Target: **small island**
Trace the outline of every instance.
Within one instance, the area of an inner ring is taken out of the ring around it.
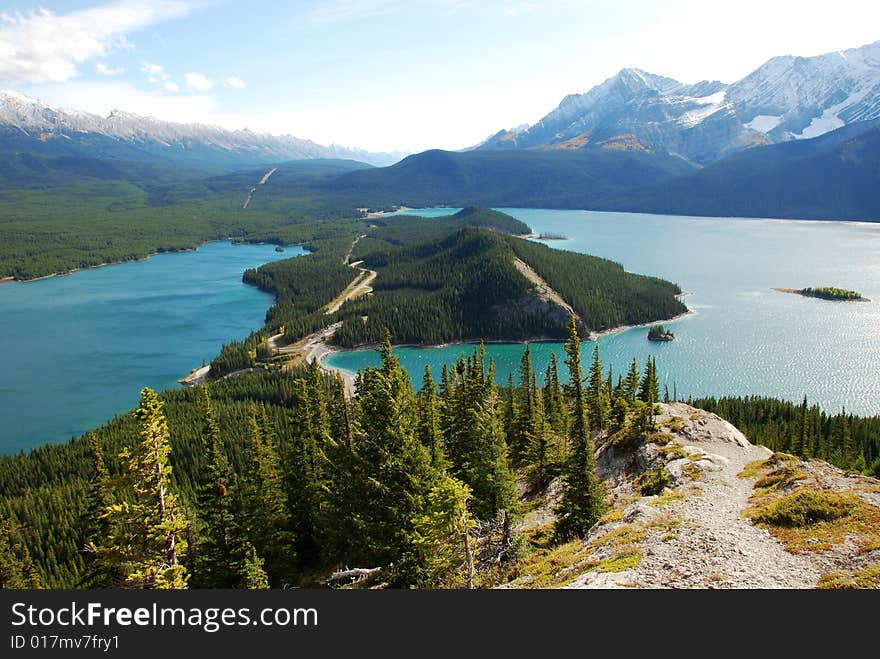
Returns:
[[[650,328],[647,337],[649,341],[672,341],[675,337],[673,333],[669,331],[662,325],[655,325]]]
[[[278,244],[275,248],[275,252],[284,252],[285,250],[283,246],[279,245]]]
[[[860,292],[833,287],[808,287],[803,289],[781,288],[774,288],[774,290],[781,292],[801,295],[801,296],[818,298],[826,300],[839,301],[850,301],[869,302],[870,300],[862,296]]]

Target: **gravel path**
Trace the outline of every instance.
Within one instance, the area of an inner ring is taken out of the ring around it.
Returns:
[[[648,538],[638,544],[644,558],[639,567],[616,573],[588,572],[575,579],[568,587],[581,588],[634,587],[657,588],[814,588],[821,573],[809,556],[791,554],[767,531],[739,517],[753,491],[753,480],[737,477],[747,463],[771,456],[769,449],[751,445],[738,430],[718,417],[681,404],[666,405],[669,414],[661,418],[679,417],[685,426],[676,434],[686,453],[702,457],[696,460],[686,457],[670,462],[667,468],[686,494],[685,498],[660,508],[649,505],[655,497],[646,497],[626,509],[623,522],[643,525],[649,532]],[[652,522],[661,519],[677,521],[677,527],[661,539],[665,531],[652,528]],[[681,472],[688,463],[701,469],[698,478],[692,481]],[[597,535],[608,532],[599,528]]]

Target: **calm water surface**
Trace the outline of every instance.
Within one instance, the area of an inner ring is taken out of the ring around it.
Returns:
[[[206,244],[196,251],[156,255],[147,260],[80,271],[66,276],[23,283],[0,284],[0,344],[3,354],[3,368],[0,374],[0,453],[9,453],[47,443],[66,441],[137,405],[140,388],[148,386],[157,390],[178,387],[177,380],[216,355],[224,342],[245,336],[261,326],[273,297],[240,281],[244,270],[267,262],[303,254],[301,247],[290,247],[280,254],[270,245],[236,245],[222,242]]]
[[[642,365],[649,353],[656,356],[662,382],[682,395],[764,394],[800,401],[804,394],[833,412],[845,405],[847,410],[861,414],[880,414],[880,224],[865,223],[682,217],[598,212],[521,209],[500,209],[528,223],[537,232],[563,233],[569,240],[547,242],[551,247],[598,255],[620,262],[627,270],[666,277],[691,293],[684,301],[696,313],[669,325],[677,338],[672,343],[648,343],[645,329],[634,329],[599,339],[602,360],[620,374],[634,356]],[[418,383],[425,363],[438,375],[443,363],[452,363],[468,346],[456,345],[433,349],[400,348],[396,353]],[[831,302],[772,291],[772,287],[798,287],[830,285],[861,291],[872,303]],[[500,381],[518,366],[522,345],[489,345],[488,352],[496,361]],[[379,362],[375,351],[337,353],[328,359],[328,364],[353,371]],[[533,344],[535,367],[544,370],[552,350],[562,357],[561,343]],[[457,209],[433,209],[426,215],[445,215]],[[593,345],[585,342],[583,350],[592,352]]]

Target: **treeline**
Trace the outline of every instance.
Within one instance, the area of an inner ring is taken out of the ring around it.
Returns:
[[[65,446],[51,446],[0,461],[0,515],[7,521],[0,539],[0,558],[9,564],[7,587],[38,578],[48,587],[257,587],[311,584],[340,565],[382,567],[382,580],[393,585],[440,586],[481,585],[497,567],[515,560],[524,547],[515,532],[517,477],[538,489],[558,475],[563,483],[555,537],[560,541],[583,535],[606,509],[603,491],[595,474],[591,432],[648,432],[658,391],[655,367],[650,360],[642,377],[637,368],[614,384],[604,376],[597,349],[589,369],[582,369],[576,324],[570,323],[565,378],[555,360],[549,365],[545,387],[537,386],[528,348],[524,354],[518,382],[499,390],[483,347],[444,370],[438,387],[428,371],[418,393],[384,339],[381,368],[367,368],[357,377],[355,397],[346,400],[340,379],[322,374],[315,365],[289,373],[242,376],[204,387],[157,395],[144,389],[139,409]]]
[[[822,459],[843,469],[880,477],[880,417],[859,417],[842,411],[836,414],[828,414],[815,404],[808,404],[806,397],[800,404],[768,397],[749,396],[745,397],[703,398],[688,401],[695,406],[716,413],[740,429],[754,443],[762,444],[775,451],[790,453],[801,457]]]
[[[855,291],[833,287],[808,287],[800,290],[802,295],[810,297],[815,297],[828,300],[862,300],[862,295]]]

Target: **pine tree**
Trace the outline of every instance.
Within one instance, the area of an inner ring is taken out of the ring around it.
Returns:
[[[105,514],[113,501],[110,489],[110,476],[105,463],[100,443],[94,433],[88,433],[86,440],[92,460],[94,472],[89,493],[88,505],[85,509],[84,518],[81,523],[86,541],[84,549],[87,567],[80,586],[87,588],[110,588],[121,582],[124,576],[118,568],[100,559],[94,549],[103,539],[108,537],[111,529]]]
[[[264,561],[258,554],[256,550],[249,542],[245,547],[245,551],[239,575],[239,581],[241,588],[251,590],[269,589],[269,581],[264,566]]]
[[[38,589],[42,587],[41,581],[26,546],[21,541],[16,528],[9,519],[0,518],[0,590],[23,589]]]
[[[556,435],[565,436],[567,418],[563,393],[560,384],[558,369],[558,361],[555,353],[551,353],[551,359],[546,372],[544,389],[545,417],[548,424]]]
[[[562,497],[557,509],[556,537],[565,540],[585,535],[607,509],[607,505],[601,483],[595,473],[595,460],[586,415],[586,405],[580,357],[580,340],[575,319],[572,315],[569,324],[569,338],[564,347],[568,357],[566,361],[570,372],[570,387],[573,399],[571,420],[569,433],[571,450],[564,475]]]
[[[95,549],[103,563],[109,567],[111,577],[118,569],[124,577],[119,586],[133,588],[172,589],[186,588],[189,576],[185,567],[181,564],[180,557],[187,549],[185,540],[186,522],[180,511],[176,496],[171,491],[172,470],[167,458],[171,449],[162,403],[154,391],[146,387],[141,393],[140,405],[135,414],[140,430],[138,443],[132,448],[125,448],[119,456],[123,466],[123,474],[112,483],[115,502],[108,506],[103,516],[110,530],[106,544]]]
[[[517,396],[517,408],[518,414],[513,435],[509,439],[511,450],[515,459],[521,459],[526,453],[538,429],[540,421],[540,411],[538,407],[538,398],[534,372],[532,366],[530,345],[526,343],[519,369],[519,386]]]
[[[357,393],[359,413],[354,435],[358,497],[341,501],[354,509],[336,511],[336,517],[350,518],[360,531],[355,542],[348,546],[347,559],[355,563],[387,565],[395,562],[399,575],[412,568],[407,559],[413,552],[413,537],[412,520],[425,509],[425,496],[436,481],[436,472],[431,468],[429,452],[416,438],[417,417],[411,382],[392,351],[390,336],[387,332],[380,349],[381,368],[366,368],[362,373]]]
[[[653,431],[655,428],[655,406],[659,399],[659,383],[657,375],[655,360],[649,356],[646,363],[645,373],[640,383],[639,387],[638,398],[645,404],[641,411],[640,427],[644,431]]]
[[[807,398],[805,394],[800,409],[800,419],[797,437],[791,449],[795,455],[802,457],[807,457],[810,449],[809,430],[809,419]]]
[[[438,402],[433,377],[429,365],[426,364],[423,379],[423,384],[417,396],[418,410],[418,436],[421,443],[429,450],[431,457],[431,463],[434,469],[441,471],[445,469],[445,456],[439,424]]]
[[[598,345],[595,345],[593,355],[593,361],[590,368],[587,396],[587,409],[591,430],[598,431],[604,430],[607,424],[609,409],[609,404],[603,376],[603,368],[600,360]]]
[[[240,488],[241,503],[240,524],[259,555],[265,559],[267,572],[271,581],[279,582],[291,571],[295,558],[282,474],[279,457],[270,437],[266,437],[259,423],[257,410],[252,404],[247,419],[248,429],[243,477]]]
[[[631,363],[626,377],[623,382],[623,389],[627,402],[631,404],[637,400],[640,380],[640,374],[637,362],[634,357]]]
[[[442,585],[455,586],[454,582],[447,581],[457,573],[462,571],[467,588],[473,588],[474,556],[470,534],[475,525],[467,506],[472,494],[467,485],[453,477],[443,476],[428,494],[425,512],[416,516],[413,521],[413,543],[418,553],[425,585]]]
[[[233,588],[239,586],[239,572],[238,565],[242,559],[243,539],[235,518],[236,500],[234,494],[233,473],[221,438],[219,426],[215,418],[207,384],[202,388],[204,421],[202,436],[204,459],[197,498],[197,506],[200,522],[200,528],[193,585],[203,588]]]

